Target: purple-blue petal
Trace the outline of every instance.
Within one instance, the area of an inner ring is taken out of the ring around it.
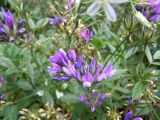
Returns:
[[[4,77],[2,76],[0,76],[0,81],[2,86],[4,86],[5,82]]]
[[[140,117],[137,117],[132,120],[144,120]]]
[[[56,76],[58,77],[53,77],[52,80],[61,81],[67,81],[71,78],[64,76]]]
[[[26,21],[24,20],[20,20],[18,23],[18,29],[20,29],[24,23]]]
[[[90,72],[86,72],[83,76],[82,79],[84,82],[87,81],[91,83],[94,82],[94,79],[91,73]]]
[[[93,112],[95,111],[95,106],[92,102],[91,105],[91,109],[90,107],[92,113]]]
[[[12,13],[11,14],[10,10],[8,10],[5,16],[5,24],[12,30],[13,30],[14,24],[14,19]]]
[[[91,72],[94,73],[95,72],[96,64],[96,59],[94,57],[91,61],[90,68]]]
[[[84,58],[85,57],[81,56],[79,57],[78,58],[78,62],[77,62],[75,67],[77,68],[75,69],[80,69],[82,66],[83,60],[84,62]]]
[[[91,40],[93,36],[93,32],[91,31],[87,28],[83,29],[80,33],[80,36],[84,39],[82,40],[87,40],[85,41]]]
[[[76,54],[74,50],[69,49],[68,52],[68,54],[69,58],[73,60],[74,61],[76,61]]]
[[[71,9],[73,4],[73,0],[68,0],[68,9]]]
[[[85,102],[86,99],[85,96],[80,96],[79,99],[81,102]]]
[[[21,33],[22,34],[27,30],[25,28],[21,28],[20,30],[19,28],[17,35],[18,33],[18,37]]]
[[[62,19],[60,17],[56,16],[55,16],[49,20],[49,23],[52,25],[60,25],[62,23]]]
[[[5,93],[2,93],[0,96],[0,100],[1,100],[5,97]]]
[[[133,117],[133,113],[130,111],[131,112],[127,112],[125,116],[124,120],[131,120]]]
[[[106,95],[103,93],[99,93],[98,99],[101,101],[103,101],[105,99]]]

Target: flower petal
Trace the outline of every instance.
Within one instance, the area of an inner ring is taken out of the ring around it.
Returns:
[[[74,50],[69,49],[68,52],[68,54],[69,58],[73,60],[74,62],[76,59],[76,54]]]
[[[98,78],[98,82],[102,81],[103,80],[107,77],[106,73],[104,73],[100,74],[100,76]]]
[[[84,82],[87,81],[91,83],[94,82],[94,79],[92,75],[88,72],[87,72],[83,75],[82,79]]]
[[[121,3],[130,2],[127,0],[107,0],[111,3],[119,3],[117,4]]]
[[[73,75],[72,74],[72,70],[71,72],[70,69],[66,67],[63,67],[63,70],[65,73],[66,74],[69,76]]]
[[[106,16],[109,21],[115,22],[116,20],[116,16],[117,18],[116,13],[112,6],[107,2],[106,1],[103,5],[103,8],[105,12]]]
[[[63,76],[56,76],[58,77],[53,77],[52,80],[61,81],[66,81],[70,79],[69,77]]]
[[[85,87],[91,87],[91,82],[85,81],[83,83],[84,88]]]
[[[144,120],[140,117],[137,117],[132,120]]]
[[[96,64],[96,59],[94,57],[91,61],[90,68],[91,72],[94,73],[95,72]]]
[[[133,115],[133,113],[131,112],[127,112],[125,116],[124,120],[128,120],[132,119]]]
[[[102,6],[102,3],[98,3],[98,0],[97,0],[91,4],[87,10],[87,14],[91,16],[95,16],[96,14]]]

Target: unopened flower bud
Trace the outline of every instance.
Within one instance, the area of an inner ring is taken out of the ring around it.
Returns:
[[[26,120],[26,117],[24,116],[20,116],[20,120]]]
[[[45,116],[48,114],[44,113],[39,116],[43,117],[47,117]]]
[[[22,115],[23,115],[27,114],[23,111],[20,111],[18,112]]]
[[[45,112],[44,109],[39,109],[39,113],[44,113]]]

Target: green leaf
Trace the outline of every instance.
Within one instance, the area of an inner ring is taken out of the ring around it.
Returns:
[[[19,81],[18,80],[17,85],[24,90],[28,90],[28,91],[33,89],[31,84],[29,82],[25,81]]]
[[[130,92],[128,89],[121,87],[118,86],[114,89],[120,92],[125,94],[129,94]]]
[[[44,103],[45,104],[53,104],[53,98],[49,92],[48,91],[44,91],[44,95],[42,96],[42,100]]]
[[[36,25],[36,28],[43,28],[46,24],[47,26],[47,24],[49,20],[49,18],[44,18],[40,20],[39,20]]]
[[[152,57],[150,50],[148,46],[146,46],[146,51],[145,49],[146,55],[150,64],[153,62]]]
[[[29,26],[33,31],[36,27],[34,21],[32,19],[28,19]]]
[[[160,59],[160,50],[156,51],[153,57],[155,59]]]
[[[17,106],[6,106],[6,108],[4,110],[4,116],[3,120],[17,120],[18,113],[17,108]]]
[[[31,63],[30,62],[27,66],[28,72],[29,75],[32,80],[34,80],[35,76],[35,73],[33,67]]]
[[[75,95],[69,94],[67,94],[63,96],[59,99],[63,102],[71,103],[75,103],[79,102],[79,97]]]
[[[10,59],[9,59],[5,57],[0,57],[0,65],[7,68],[14,68],[15,66]]]
[[[19,8],[15,3],[13,0],[8,0],[8,1],[11,6],[16,12],[20,13],[20,9]]]
[[[133,89],[132,96],[132,100],[136,100],[142,93],[143,95],[143,93],[145,89],[145,85],[147,85],[143,83],[145,82],[140,81],[136,83]]]
[[[155,65],[160,66],[160,62],[154,62],[151,64]]]

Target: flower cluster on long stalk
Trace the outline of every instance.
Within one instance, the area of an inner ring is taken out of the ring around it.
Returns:
[[[102,81],[113,76],[115,74],[116,70],[117,69],[113,69],[112,64],[110,64],[103,69],[103,67],[102,65],[97,63],[96,59],[94,58],[88,63],[85,59],[83,55],[77,56],[75,51],[70,49],[69,49],[67,53],[63,50],[60,50],[55,53],[55,55],[50,57],[49,60],[51,64],[51,67],[48,67],[48,72],[53,75],[52,79],[54,80],[61,81],[66,81],[71,79],[75,79],[80,83],[82,84],[84,88],[89,88],[93,86],[93,85]],[[91,109],[92,113],[95,109],[95,106],[99,106],[102,105],[102,101],[104,100],[105,96],[103,93],[99,93],[98,95],[98,91],[92,91],[91,93],[80,97],[80,101],[91,106]]]
[[[61,80],[65,81],[70,79],[73,78],[77,79],[78,81],[82,83],[84,87],[90,87],[94,84],[102,81],[106,79],[107,78],[109,78],[114,75],[114,74],[116,70],[114,68],[113,70],[112,64],[109,65],[103,69],[101,68],[103,68],[101,64],[98,64],[95,58],[93,58],[89,64],[88,64],[83,55],[77,56],[74,50],[69,49],[67,53],[66,54],[64,50],[61,50],[57,51],[55,55],[50,57],[49,60],[52,66],[48,68],[49,74],[50,72],[53,76],[52,80]]]

